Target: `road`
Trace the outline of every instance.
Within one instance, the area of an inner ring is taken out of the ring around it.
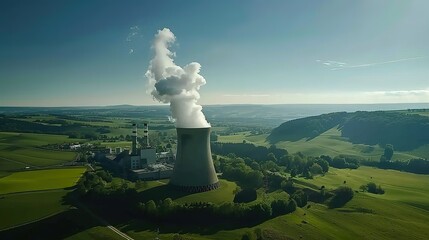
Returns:
[[[86,212],[95,219],[108,228],[120,236],[128,240],[135,240],[118,229],[111,225],[104,219],[100,217],[95,214],[83,203],[78,200],[80,199],[74,198],[77,209],[78,208]]]

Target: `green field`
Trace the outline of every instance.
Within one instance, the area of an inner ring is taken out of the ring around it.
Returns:
[[[31,192],[27,193],[11,194],[4,195],[0,197],[0,211],[2,215],[0,219],[0,229],[2,229],[32,221],[63,211],[70,207],[62,204],[63,198],[69,191],[61,189],[59,190],[51,191]]]
[[[167,198],[171,198],[175,201],[179,203],[192,202],[209,202],[216,203],[231,202],[234,197],[233,191],[237,188],[237,185],[233,182],[228,181],[220,178],[220,186],[218,189],[206,192],[196,193],[192,194],[188,194],[177,190],[168,185],[167,186],[167,181],[147,181],[147,188],[139,192],[141,196],[143,202],[151,200],[157,201],[166,199]]]
[[[0,211],[4,217],[0,217],[0,229],[6,228],[30,222],[53,215],[60,213],[71,207],[65,203],[65,196],[71,192],[65,189],[75,185],[77,181],[86,170],[86,168],[80,167],[74,168],[41,170],[18,172],[13,173],[0,179]]]
[[[372,146],[361,144],[354,144],[341,137],[341,132],[335,127],[312,139],[303,139],[296,141],[284,141],[276,143],[277,147],[286,149],[290,153],[302,152],[304,155],[311,156],[329,155],[333,157],[342,154],[360,156],[371,160],[378,161],[383,153],[384,149],[377,145]],[[271,145],[266,140],[267,134],[259,135],[252,135],[248,132],[242,132],[233,135],[223,136],[219,136],[218,140],[219,142],[240,143],[244,140],[249,143],[262,146],[267,146]],[[429,158],[429,144],[411,151],[403,152],[395,151],[393,158],[393,160],[408,160],[412,158],[417,158],[421,157],[425,158]]]
[[[67,240],[80,240],[84,239],[103,240],[123,240],[124,238],[120,236],[111,230],[104,226],[97,226],[90,228],[75,234],[69,237],[65,238]]]
[[[16,192],[35,191],[44,190],[65,188],[70,187],[75,185],[78,180],[81,176],[87,169],[80,167],[78,168],[56,169],[42,170],[21,172],[17,172],[7,176],[0,179],[0,194],[12,193]]]
[[[234,198],[234,196],[233,192],[237,187],[237,185],[233,182],[231,182],[226,180],[220,179],[220,186],[218,189],[206,192],[192,194],[179,198],[175,200],[179,203],[192,202],[210,202],[215,203],[232,202]]]
[[[42,167],[61,164],[75,159],[77,153],[64,151],[56,151],[41,149],[40,146],[50,144],[70,142],[77,142],[81,139],[71,139],[66,136],[60,135],[37,134],[27,133],[16,133],[0,132],[0,171],[5,171],[20,170],[26,167]]]
[[[245,228],[227,230],[223,229],[211,230],[207,233],[200,229],[183,233],[191,239],[224,239],[239,240],[246,231],[252,231],[257,228],[263,229],[288,239],[426,239],[429,234],[429,185],[429,176],[413,174],[390,170],[384,170],[366,167],[361,167],[357,170],[339,169],[331,168],[328,174],[307,180],[298,179],[303,182],[318,186],[326,186],[329,190],[345,184],[357,191],[360,185],[365,184],[371,181],[381,185],[387,192],[383,195],[377,195],[369,193],[356,192],[354,198],[342,208],[330,209],[325,205],[313,203],[308,204],[312,207],[300,209],[293,213],[275,218],[258,225]],[[156,228],[143,230],[130,229],[127,225],[121,225],[123,231],[137,239],[152,239],[157,236]],[[174,233],[160,226],[160,239],[171,239]]]

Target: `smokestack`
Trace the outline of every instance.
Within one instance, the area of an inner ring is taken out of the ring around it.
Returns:
[[[135,123],[133,123],[132,140],[132,150],[131,154],[133,155],[137,155],[137,124]]]
[[[144,128],[143,142],[143,146],[144,148],[148,148],[150,147],[148,133],[148,123],[144,123],[144,127],[143,130]]]
[[[170,180],[170,184],[177,187],[182,190],[189,192],[201,192],[213,190],[219,187],[218,179],[215,171],[211,154],[210,141],[210,128],[177,128],[177,137],[178,139],[176,161],[174,167],[173,174]]]

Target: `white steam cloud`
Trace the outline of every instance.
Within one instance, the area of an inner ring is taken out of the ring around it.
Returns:
[[[164,103],[170,103],[170,108],[172,116],[171,120],[175,123],[176,127],[181,128],[205,128],[210,126],[202,112],[202,107],[196,103],[200,97],[198,91],[202,85],[205,85],[206,81],[203,76],[199,74],[201,66],[198,62],[193,62],[183,67],[177,66],[174,62],[175,53],[171,52],[168,48],[175,42],[176,37],[167,27],[162,30],[159,30],[155,37],[152,47],[155,52],[155,56],[150,62],[149,67],[145,75],[148,78],[152,96],[157,100]]]

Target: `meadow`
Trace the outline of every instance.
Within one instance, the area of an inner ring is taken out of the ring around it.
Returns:
[[[311,139],[302,139],[295,141],[283,141],[276,143],[276,147],[285,149],[290,153],[295,153],[300,152],[307,156],[313,156],[328,155],[333,157],[342,154],[360,156],[373,161],[379,161],[380,157],[383,153],[384,149],[378,145],[373,145],[355,144],[348,142],[346,138],[341,137],[341,132],[335,127]],[[246,142],[261,146],[270,146],[270,143],[265,139],[269,134],[254,135],[249,132],[240,132],[235,134],[217,137],[219,142],[238,143],[242,143],[244,139]],[[396,150],[392,160],[400,160],[402,161],[421,157],[425,158],[429,157],[429,144],[410,151],[405,151],[403,152],[397,151]]]
[[[63,198],[68,192],[67,190],[59,189],[60,190],[21,193],[2,195],[0,198],[0,211],[3,217],[0,218],[0,230],[10,227],[26,223],[67,210],[70,207],[62,204]]]
[[[32,191],[37,191],[53,189],[59,189],[68,188],[74,186],[81,176],[86,170],[86,168],[78,167],[74,168],[69,168],[55,169],[41,170],[18,172],[12,174],[7,176],[0,179],[0,194],[5,194],[10,193]]]
[[[80,141],[80,139],[71,139],[66,136],[62,135],[37,134],[29,133],[20,133],[0,132],[0,172],[19,170],[25,169],[27,167],[37,168],[55,165],[59,165],[74,160],[76,156],[75,152],[49,150],[40,148],[42,146],[49,144],[76,142]]]
[[[259,228],[280,239],[427,239],[429,232],[429,225],[425,224],[429,221],[429,185],[425,184],[429,181],[429,176],[407,173],[391,170],[384,170],[366,167],[361,167],[357,170],[339,169],[332,168],[325,176],[318,176],[313,179],[299,179],[303,184],[312,185],[316,187],[324,186],[329,189],[334,189],[339,186],[344,185],[350,186],[355,192],[354,198],[343,207],[335,209],[330,209],[325,205],[310,202],[307,206],[292,213],[274,218],[258,225],[235,229],[232,225],[229,229],[201,229],[187,230],[180,233],[191,239],[197,240],[224,239],[239,240],[243,234]],[[158,236],[156,231],[158,227],[161,233],[159,237],[163,239],[171,239],[175,233],[167,228],[160,226],[155,226],[150,229],[138,230],[126,224],[116,226],[129,235],[137,239],[151,239]],[[387,193],[379,195],[359,191],[359,186],[371,181],[380,184]],[[199,196],[194,194],[193,198],[186,200],[199,201]],[[274,194],[281,193],[270,193],[277,198]]]

